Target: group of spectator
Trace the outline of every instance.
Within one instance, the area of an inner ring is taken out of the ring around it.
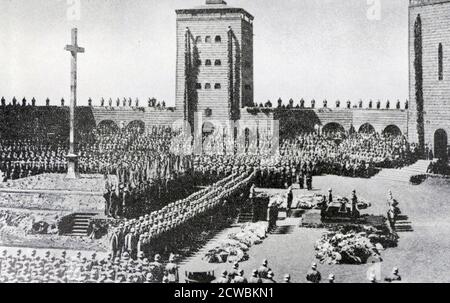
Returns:
[[[110,253],[104,258],[99,258],[94,251],[90,258],[83,257],[81,251],[72,257],[68,256],[66,251],[62,251],[60,256],[56,256],[49,251],[45,252],[44,256],[40,257],[34,249],[30,255],[23,254],[20,248],[15,255],[8,254],[8,250],[3,250],[0,256],[0,283],[179,283],[178,265],[176,263],[176,256],[171,254],[167,262],[163,262],[160,255],[156,255],[151,263],[147,258],[140,257],[134,261],[126,252],[120,256],[113,258]]]

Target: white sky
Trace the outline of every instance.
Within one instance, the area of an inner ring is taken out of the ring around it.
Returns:
[[[10,100],[14,95],[20,100],[25,96],[29,100],[34,96],[41,105],[48,96],[55,105],[63,97],[67,100],[70,93],[70,55],[62,49],[70,42],[70,28],[75,25],[79,28],[79,45],[86,48],[86,53],[79,55],[79,76],[78,88],[79,104],[86,104],[89,97],[98,103],[101,97],[110,98],[137,97],[145,103],[149,96],[165,101],[169,105],[174,105],[175,87],[175,58],[176,54],[175,33],[176,20],[175,9],[192,7],[203,4],[204,0],[80,0],[80,21],[70,21],[66,14],[77,0],[0,0],[0,95]],[[286,103],[291,96],[297,102],[300,98],[322,100],[326,97],[333,105],[335,100],[406,99],[408,94],[408,0],[228,0],[228,5],[244,8],[254,15],[255,101],[259,103],[271,99],[274,104],[280,96]],[[375,8],[380,2],[380,18],[370,18],[371,8]]]

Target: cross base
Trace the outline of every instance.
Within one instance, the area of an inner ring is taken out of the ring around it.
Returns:
[[[78,155],[74,154],[69,154],[66,156],[67,160],[67,168],[68,166],[67,172],[66,179],[77,179],[79,178],[79,174],[77,170],[77,165]]]

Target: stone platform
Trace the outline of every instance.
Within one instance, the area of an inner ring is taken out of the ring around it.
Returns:
[[[0,183],[0,208],[12,208],[36,210],[78,212],[88,212],[101,213],[104,207],[103,189],[105,188],[104,180],[102,175],[81,175],[79,179],[66,179],[64,174],[44,174],[16,180],[11,180],[5,183]]]
[[[4,183],[0,183],[0,245],[18,247],[74,249],[75,250],[90,250],[103,251],[106,245],[103,240],[94,240],[77,236],[61,236],[61,228],[68,224],[72,225],[70,218],[76,214],[86,213],[92,216],[101,215],[104,211],[104,202],[103,191],[105,187],[103,175],[81,175],[79,179],[66,179],[64,174],[43,174],[35,176],[14,180]],[[36,225],[46,226],[44,230],[36,230]]]

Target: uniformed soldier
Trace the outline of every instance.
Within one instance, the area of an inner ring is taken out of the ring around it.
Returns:
[[[167,264],[165,269],[168,274],[168,283],[178,283],[179,281],[179,274],[178,270],[179,270],[178,266],[175,262],[175,255],[171,254],[169,258],[169,263]]]
[[[330,275],[329,273],[328,279],[329,284],[330,283],[334,283],[335,279],[335,275],[331,273]]]
[[[268,264],[268,263],[267,259],[264,259],[262,263],[262,264],[257,271],[258,272],[258,276],[262,279],[266,278],[269,271]]]
[[[313,263],[310,270],[308,272],[306,278],[307,281],[311,283],[319,283],[321,280],[321,275],[319,271],[317,269],[317,264],[315,263]]]
[[[298,182],[299,184],[300,189],[304,189],[304,185],[305,177],[304,172],[302,169],[299,174]]]
[[[152,274],[154,278],[157,283],[161,283],[164,273],[164,266],[161,262],[161,256],[158,254],[156,254],[154,258],[154,262],[150,263],[150,266]]]
[[[243,269],[239,270],[238,276],[237,274],[232,281],[232,283],[239,284],[241,284],[248,283],[247,279],[244,276],[244,270]]]
[[[267,277],[262,279],[262,283],[276,283],[276,281],[274,279],[274,274],[270,269],[267,274]]]
[[[312,190],[312,184],[313,178],[311,170],[308,169],[306,175],[306,182],[308,191]]]
[[[397,267],[394,267],[392,271],[391,276],[385,278],[385,281],[390,282],[398,282],[402,280],[401,276],[399,275],[399,271]]]
[[[291,213],[291,209],[293,201],[293,193],[292,186],[289,186],[287,194],[287,217],[290,217]]]
[[[233,268],[228,272],[229,279],[230,281],[234,279],[235,277],[239,275],[239,264],[240,263],[236,262],[233,264]]]

